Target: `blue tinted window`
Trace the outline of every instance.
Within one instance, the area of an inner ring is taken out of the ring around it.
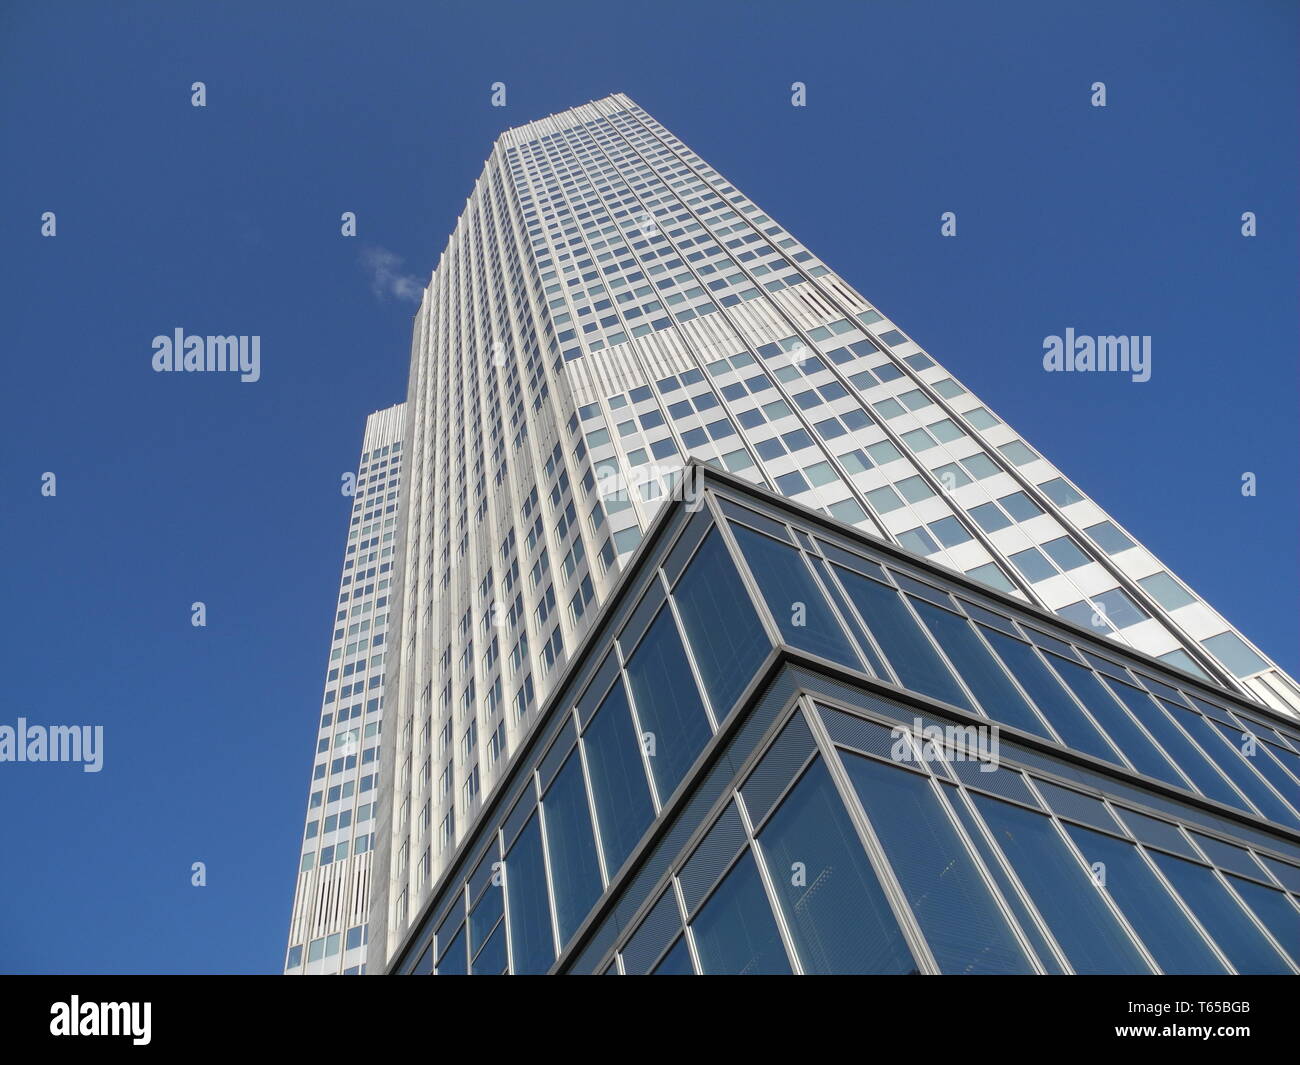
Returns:
[[[1175,857],[1155,852],[1148,852],[1190,909],[1240,974],[1283,974],[1291,971],[1282,958],[1253,923],[1210,869]]]
[[[1119,762],[1114,751],[1073,701],[1058,681],[1045,667],[1032,648],[1018,640],[991,629],[982,629],[985,636],[1067,746],[1112,762]]]
[[[628,662],[627,673],[637,715],[650,759],[651,768],[661,801],[669,797],[712,734],[710,726],[671,614],[667,609],[662,609]]]
[[[503,922],[498,924],[488,941],[474,958],[471,969],[472,975],[502,975],[506,973],[507,963],[505,927]]]
[[[1247,905],[1283,948],[1289,952],[1294,959],[1300,961],[1300,910],[1281,892],[1253,882],[1230,876],[1228,879],[1234,889],[1245,901]]]
[[[640,754],[640,748],[621,681],[616,683],[593,718],[584,734],[583,740],[606,865],[611,877],[620,867],[655,816]]]
[[[1286,825],[1300,825],[1300,818],[1275,796],[1254,773],[1236,748],[1231,748],[1220,733],[1201,715],[1193,711],[1175,708],[1178,720],[1208,755],[1266,817]]]
[[[987,974],[1030,973],[1034,970],[927,778],[846,752],[843,759],[858,794],[942,973],[949,974]]]
[[[543,801],[546,835],[557,920],[562,944],[575,932],[602,891],[590,813],[587,802],[581,764],[575,753],[567,759]]]
[[[534,813],[507,855],[505,863],[512,970],[515,974],[530,975],[546,973],[555,958],[539,820]]]
[[[1283,797],[1290,799],[1292,806],[1300,805],[1300,794],[1295,783],[1282,768],[1280,763],[1269,756],[1271,745],[1260,741],[1257,735],[1257,744],[1252,755],[1248,755],[1250,765],[1259,773],[1266,778]],[[1247,751],[1245,734],[1239,729],[1214,720],[1211,725],[1224,736],[1228,744],[1243,754]]]
[[[686,635],[715,713],[720,717],[726,714],[757,671],[771,645],[716,528],[709,532],[673,593]]]
[[[731,526],[750,569],[786,642],[826,658],[860,669],[861,663],[799,552],[742,526]]]
[[[684,936],[681,936],[650,975],[696,975],[691,962],[689,949]]]
[[[792,971],[752,855],[746,850],[693,920],[692,930],[703,973],[750,975],[788,974]]]
[[[919,971],[854,828],[821,759],[814,762],[759,834],[759,843],[804,970],[816,974],[905,974]]]
[[[897,591],[850,571],[836,566],[837,576],[896,672],[903,686],[964,708],[974,709],[920,628],[908,613]]]
[[[440,958],[437,965],[437,975],[468,975],[468,962],[466,954],[466,943],[465,930],[463,926],[453,938]]]
[[[1200,792],[1208,797],[1243,810],[1249,808],[1194,744],[1180,731],[1163,711],[1145,694],[1125,684],[1111,681],[1109,685],[1175,761],[1178,766]]]
[[[1165,974],[1221,974],[1227,971],[1192,924],[1178,907],[1133,844],[1077,826],[1067,826],[1067,831],[1090,866],[1100,863],[1104,871],[1104,886]]]
[[[998,662],[979,640],[971,625],[964,619],[924,602],[914,601],[914,607],[991,718],[1048,738],[1048,732],[1038,717],[1015,688]]]
[[[1065,973],[1063,969],[1015,887],[995,855],[986,838],[956,787],[944,781],[941,786],[967,835],[984,862],[985,867],[991,874],[1024,933],[1028,938],[1047,972],[1054,975]]]
[[[1137,948],[1106,905],[1096,883],[1067,847],[1049,818],[995,799],[978,796],[974,799],[994,837],[1075,970],[1078,974],[1144,974],[1150,971]]]
[[[1139,771],[1176,786],[1185,787],[1185,782],[1165,756],[1157,749],[1103,686],[1094,673],[1079,665],[1052,656],[1052,664],[1106,732]]]
[[[469,920],[471,954],[477,954],[491,935],[503,914],[504,910],[503,891],[491,882],[471,912]]]

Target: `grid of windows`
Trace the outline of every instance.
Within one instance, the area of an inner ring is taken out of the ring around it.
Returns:
[[[891,555],[736,494],[710,491],[711,506],[657,548],[652,570],[637,581],[593,663],[548,721],[548,743],[532,751],[491,822],[475,831],[472,865],[445,885],[395,968],[400,972],[449,974],[564,971],[647,973],[810,973],[1297,972],[1300,912],[1300,733],[1266,712],[1163,673],[1152,662],[1104,652],[1100,639]],[[778,641],[855,675],[785,667],[785,683],[805,696],[762,700],[789,721],[780,729],[742,720],[726,731],[730,753],[702,763],[699,756],[736,714],[737,700]],[[641,851],[653,824],[692,812],[698,824],[668,830],[656,852]],[[702,786],[697,774],[711,763],[726,787]],[[1066,748],[1095,756],[1087,766],[1052,754]],[[924,708],[898,701],[900,689],[925,697]],[[479,911],[490,914],[491,927],[473,934]]]
[[[399,651],[391,660],[396,720],[380,804],[393,810],[392,833],[377,840],[387,874],[374,889],[376,925],[391,949],[536,725],[536,713],[582,648],[591,624],[694,457],[1096,631],[1277,708],[1300,707],[1300,690],[966,388],[767,214],[635,103],[620,94],[507,131],[498,141],[438,263],[415,321],[409,387],[411,435],[401,528]],[[450,722],[459,734],[476,718],[480,748],[445,753],[430,774],[451,784],[428,798],[413,737]],[[423,853],[409,815],[427,800],[451,840],[433,851],[429,878],[403,856]],[[503,756],[488,758],[481,745],[504,725]]]
[[[321,710],[284,972],[363,974],[366,963],[370,859],[377,819],[377,773],[384,691],[383,680],[403,455],[401,438],[405,409],[402,404],[375,413],[367,420],[360,462],[352,483],[342,487],[353,499]]]

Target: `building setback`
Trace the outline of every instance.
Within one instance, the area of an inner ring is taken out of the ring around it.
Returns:
[[[673,579],[642,542],[681,485],[687,458],[729,474],[694,474],[785,496],[802,522],[829,521],[860,555],[901,548],[914,575],[996,605],[1007,648],[975,640],[978,680],[958,662],[974,620],[938,605],[930,620],[886,577],[887,605],[918,627],[914,647],[889,647],[823,556],[802,561],[831,608],[816,628],[807,573],[752,605],[764,655],[810,654],[851,674],[857,691],[907,693],[903,705],[955,723],[995,720],[996,691],[1014,690],[1025,711],[1016,727],[1094,772],[1141,773],[1145,789],[1181,788],[1231,822],[1263,816],[1284,837],[1292,826],[1294,757],[1282,721],[1300,707],[1296,684],[957,380],[793,236],[621,93],[506,132],[499,138],[436,268],[414,322],[391,656],[388,660],[389,724],[382,743],[371,912],[372,970],[437,962],[461,935],[467,965],[548,954],[539,929],[549,924],[550,964],[570,970],[602,907],[615,906],[615,934],[641,910],[622,911],[627,877],[658,876],[683,854],[684,809],[720,793],[702,793],[733,723],[742,729],[743,695],[780,680],[753,652],[752,673],[713,693],[677,597],[643,606],[639,631],[662,632],[651,688],[638,695],[623,639],[605,631],[606,669],[624,671],[615,731],[634,730],[634,757],[614,739],[605,765],[586,732],[574,679],[595,657],[593,618],[607,619],[615,590],[650,577],[662,593]],[[901,938],[835,966],[944,969],[880,833],[847,798],[854,770],[834,761],[821,712],[804,693],[798,715],[865,853],[852,859],[861,885],[876,877],[882,930],[891,914]],[[1086,969],[1052,933],[1027,884],[1014,882],[1013,858],[979,852],[1001,828],[956,826],[963,814],[949,804],[941,813],[1007,924],[1007,957],[1032,970]],[[1149,722],[1123,700],[1161,698],[1130,675],[1102,680],[1076,657],[1082,691],[1007,613],[1020,610],[1038,626],[1147,670],[1161,683],[1213,694],[1229,723],[1177,702],[1199,725],[1166,710]],[[728,836],[749,857],[743,891],[761,884],[789,966],[824,972],[802,957],[777,893],[787,872],[762,856],[755,813],[734,795]],[[767,579],[764,568],[719,529],[712,548],[722,583],[711,595],[715,622],[731,598]],[[462,870],[524,771],[521,759],[557,728],[569,729],[526,785],[514,822],[496,826],[496,860]],[[1214,761],[1241,723],[1224,704],[1280,730],[1265,762]],[[505,899],[514,883],[547,884],[515,932]],[[1103,906],[1132,939],[1129,963],[1166,968],[1109,900]],[[461,927],[447,893],[461,870],[476,917]],[[678,960],[709,971],[695,931],[674,948]],[[671,837],[679,849],[650,867],[646,848]],[[824,633],[826,647],[800,645],[788,627]],[[627,793],[602,813],[601,778]],[[677,920],[693,914],[673,879]],[[446,908],[452,922],[437,937],[429,923]],[[711,492],[688,487],[685,512]],[[1080,853],[1053,821],[1065,854]],[[1217,964],[1235,964],[1202,936]],[[605,831],[627,814],[616,843]],[[1258,915],[1243,918],[1267,941]]]

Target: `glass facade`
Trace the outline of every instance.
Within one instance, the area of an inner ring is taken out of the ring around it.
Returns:
[[[670,508],[594,629],[587,656],[561,687],[539,730],[393,960],[391,971],[418,974],[581,972],[614,974],[937,973],[949,974],[1300,973],[1300,730],[1270,711],[1106,643],[1090,633],[713,472],[701,468],[695,486],[706,502],[693,516],[682,501]],[[701,593],[703,572],[723,594]]]

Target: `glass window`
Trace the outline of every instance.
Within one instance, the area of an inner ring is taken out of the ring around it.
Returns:
[[[1193,597],[1167,572],[1162,571],[1140,579],[1138,583],[1163,607],[1171,611],[1195,601]]]
[[[948,516],[929,523],[928,527],[933,534],[944,547],[952,547],[969,541],[973,539],[971,535],[957,518],[952,516]]]
[[[1223,663],[1236,677],[1246,677],[1266,668],[1268,663],[1257,654],[1234,632],[1228,631],[1201,641],[1204,647]]]
[[[752,854],[746,850],[692,921],[692,932],[704,974],[745,975],[790,974],[792,971]]]
[[[1237,750],[1199,713],[1174,707],[1177,719],[1210,758],[1266,817],[1285,825],[1300,825],[1300,818],[1267,787]]]
[[[1109,686],[1172,757],[1177,765],[1199,791],[1208,797],[1243,810],[1248,810],[1247,806],[1202,753],[1145,694],[1127,685],[1111,680]]]
[[[1113,555],[1128,549],[1134,546],[1133,542],[1125,535],[1110,521],[1104,521],[1083,529],[1088,536],[1108,554]]]
[[[938,551],[939,547],[929,535],[924,528],[919,527],[897,534],[898,539],[901,546],[921,555],[926,555]]]
[[[796,550],[742,526],[731,525],[753,576],[785,640],[792,645],[829,659],[860,669],[861,663],[800,553]]]
[[[690,952],[684,936],[680,936],[650,975],[696,975],[690,957]]]
[[[556,958],[554,947],[539,818],[534,813],[506,856],[505,867],[507,906],[513,973],[523,975],[544,974]]]
[[[856,790],[942,973],[949,974],[1021,974],[1034,972],[988,886],[941,803],[929,778],[846,752],[842,756]]]
[[[1163,753],[1159,751],[1106,690],[1093,672],[1078,665],[1051,655],[1051,663],[1109,736],[1140,772],[1178,787],[1186,787],[1184,780]]]
[[[888,659],[903,686],[940,700],[968,709],[974,709],[942,660],[918,625],[911,618],[897,592],[868,578],[837,566],[837,576]]]
[[[759,845],[777,893],[780,904],[805,972],[812,974],[911,974],[919,971],[858,836],[823,763],[818,758],[808,769],[758,835]]]
[[[914,600],[913,604],[936,640],[991,718],[1049,739],[1049,732],[1008,678],[1002,667],[978,638],[972,626],[964,619],[928,603]]]
[[[671,614],[666,608],[661,610],[627,664],[627,674],[636,714],[640,724],[642,743],[649,757],[653,777],[661,800],[669,797],[713,733]]]
[[[1070,697],[1057,679],[1046,668],[1030,646],[1001,632],[981,627],[982,633],[1064,742],[1068,746],[1114,763],[1119,761],[1115,752]]]
[[[580,762],[575,753],[570,755],[558,773],[542,804],[557,920],[562,944],[572,936],[602,892],[603,887],[598,865],[591,819]]]
[[[1283,948],[1290,953],[1293,959],[1300,960],[1300,910],[1281,892],[1265,886],[1233,876],[1227,876],[1232,887]]]
[[[654,810],[640,754],[640,748],[622,682],[618,681],[607,695],[586,729],[583,741],[606,866],[611,876],[619,869],[654,818]]]
[[[488,949],[485,945],[497,928],[504,913],[504,902],[503,893],[500,887],[490,882],[488,886],[472,910],[469,921],[471,952],[477,956],[479,952]],[[504,937],[501,941],[502,960],[504,963]],[[494,963],[490,960],[484,963],[489,971]],[[479,968],[476,960],[474,969],[476,975]],[[497,968],[497,973],[505,966]]]
[[[505,929],[504,922],[498,924],[488,941],[474,958],[471,969],[472,975],[502,975],[506,973],[507,963]]]
[[[437,975],[468,975],[468,962],[466,954],[466,938],[465,929],[463,925],[455,935],[438,961],[437,970]]]
[[[891,486],[885,485],[865,493],[866,500],[877,514],[886,514],[898,509],[903,506],[903,502]]]
[[[771,648],[771,644],[751,604],[751,600],[722,541],[721,534],[716,528],[710,531],[673,592],[686,635],[715,714],[720,718],[728,712],[753,676]]]
[[[1086,565],[1091,560],[1069,536],[1063,536],[1043,544],[1042,548],[1064,572],[1068,572]]]
[[[1077,974],[1145,974],[1150,971],[1139,951],[1105,903],[1094,879],[1071,853],[1048,817],[984,796],[974,796],[978,809]]]
[[[1057,571],[1038,549],[1033,547],[1010,555],[1010,560],[1028,581],[1033,583],[1047,579],[1056,575]]]
[[[998,501],[1005,510],[1017,521],[1021,522],[1026,521],[1043,513],[1041,509],[1023,492],[1015,492],[1002,497]]]
[[[1187,905],[1240,974],[1286,974],[1292,972],[1279,954],[1210,869],[1170,855],[1149,852],[1155,862]]]
[[[1174,901],[1133,844],[1079,826],[1066,826],[1066,830],[1090,867],[1097,869],[1106,891],[1118,906],[1163,971],[1172,975],[1223,974],[1227,971],[1192,923]]]
[[[1079,501],[1084,498],[1078,493],[1063,479],[1058,477],[1043,483],[1038,486],[1053,502],[1063,507]]]
[[[996,504],[988,502],[969,509],[969,513],[984,531],[991,533],[1010,526],[1011,522]]]

